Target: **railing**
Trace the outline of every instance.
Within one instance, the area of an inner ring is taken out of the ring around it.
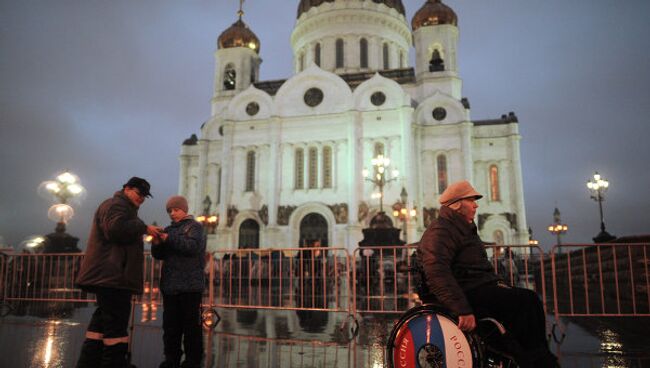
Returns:
[[[619,317],[632,316],[650,316],[650,275],[648,271],[650,264],[650,244],[566,244],[553,247],[550,253],[551,257],[553,292],[553,310],[557,319],[564,316],[596,316],[600,317],[613,316]]]
[[[282,309],[358,313],[401,313],[419,301],[414,291],[415,281],[412,270],[415,246],[367,247],[355,250],[351,256],[345,249],[327,247],[220,251],[207,255],[206,270],[207,280],[203,303],[204,307],[220,308]],[[558,321],[561,317],[598,316],[650,316],[650,244],[572,244],[552,247],[549,258],[538,246],[487,247],[487,252],[496,272],[513,285],[534,290],[541,295],[547,312],[553,313]],[[93,302],[94,296],[74,287],[74,281],[84,254],[9,254],[0,255],[0,295],[4,304],[25,301],[60,302]],[[144,264],[144,293],[136,299],[144,309],[157,309],[161,301],[159,286],[161,263],[146,253]]]

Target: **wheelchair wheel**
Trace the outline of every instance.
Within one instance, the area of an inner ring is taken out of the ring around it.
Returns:
[[[483,354],[482,347],[475,335],[471,333],[465,333],[457,327],[457,322],[448,314],[441,309],[430,305],[425,305],[410,309],[401,318],[394,327],[389,337],[386,349],[386,359],[389,368],[451,368],[462,367],[483,368]]]

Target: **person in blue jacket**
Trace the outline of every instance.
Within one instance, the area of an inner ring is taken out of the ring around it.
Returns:
[[[205,238],[202,225],[196,221],[188,213],[188,202],[183,196],[171,196],[167,202],[166,209],[172,221],[171,225],[165,228],[164,232],[152,241],[152,257],[163,261],[160,287],[163,297],[163,339],[165,360],[161,363],[160,368],[175,367],[182,367],[187,368],[200,367],[203,356],[203,345],[201,321],[201,301],[205,283],[204,269],[205,263]],[[184,351],[185,357],[183,363],[179,362]],[[181,341],[183,346],[181,350]]]

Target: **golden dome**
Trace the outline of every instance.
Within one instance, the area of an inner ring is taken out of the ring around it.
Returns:
[[[334,2],[337,0],[301,0],[298,7],[297,18],[299,18],[302,13],[306,12],[313,7],[317,7],[326,2]],[[400,14],[405,15],[405,10],[401,0],[364,0],[367,1],[372,1],[376,3],[382,3],[389,7],[397,10]]]
[[[240,18],[220,35],[218,38],[218,49],[224,48],[247,47],[259,54],[260,46],[260,42],[258,38]]]
[[[425,4],[416,12],[411,22],[413,31],[414,31],[421,27],[428,26],[448,24],[457,26],[457,16],[451,8],[441,2],[441,0],[427,0]]]

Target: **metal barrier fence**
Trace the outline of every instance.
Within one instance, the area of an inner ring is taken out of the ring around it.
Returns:
[[[551,257],[553,292],[553,308],[556,319],[563,316],[616,316],[650,316],[650,279],[649,268],[650,244],[564,244],[553,247],[550,253]]]
[[[315,248],[249,249],[217,252],[207,255],[206,272],[208,281],[203,301],[204,307],[307,310],[357,313],[400,313],[418,302],[412,270],[415,245],[388,247],[366,247],[356,250],[350,255],[345,249],[324,247]],[[488,246],[486,250],[496,272],[513,285],[535,290],[542,296],[546,309],[558,319],[565,316],[650,316],[650,244],[567,244],[553,247],[549,259],[538,246]],[[74,281],[84,254],[10,254],[2,253],[0,260],[1,295],[3,303],[26,301],[69,302],[93,302],[94,296],[74,287]],[[146,308],[155,309],[162,303],[159,286],[161,263],[146,253],[144,267],[144,293],[136,300]]]
[[[216,307],[236,307],[270,309],[312,310],[316,311],[351,312],[350,267],[350,258],[346,250],[342,248],[319,247],[315,248],[257,249],[242,249],[234,251],[218,251],[213,253],[208,263],[210,304]]]

